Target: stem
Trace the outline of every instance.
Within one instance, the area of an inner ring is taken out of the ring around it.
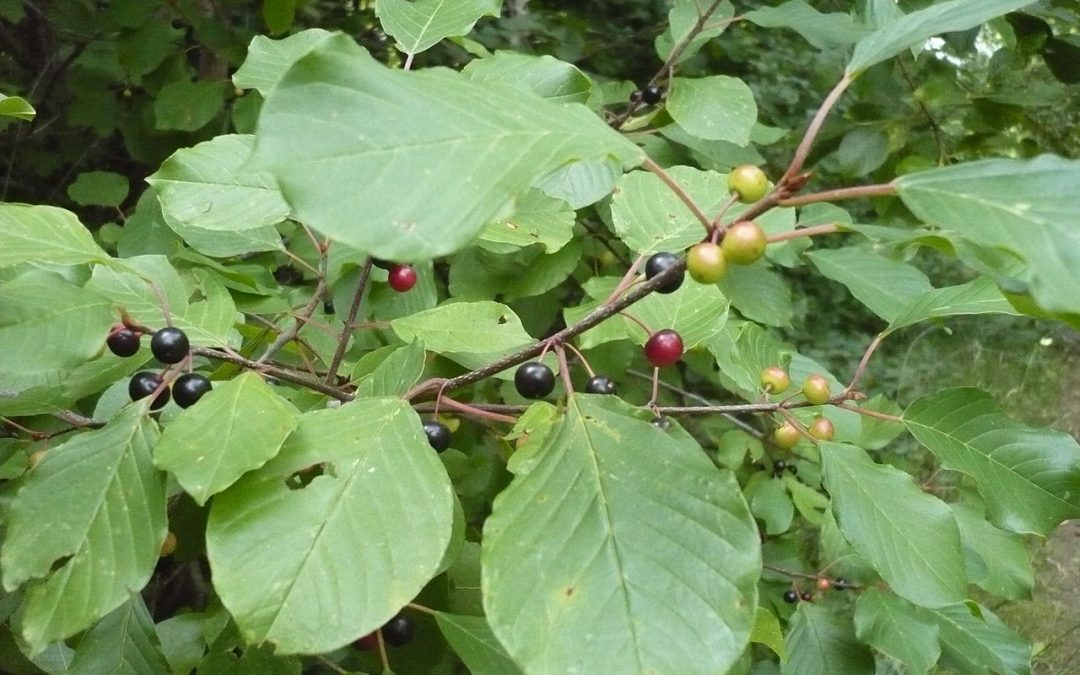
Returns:
[[[574,391],[569,372],[569,365],[567,361],[565,351],[560,344],[555,344],[555,350],[560,369],[560,375],[562,380],[568,397],[572,396]]]
[[[636,258],[615,288],[603,304],[609,303],[621,294],[630,286],[637,275],[638,270],[643,262],[646,260],[646,256],[643,254]]]
[[[294,319],[293,326],[288,330],[280,333],[274,341],[255,362],[261,364],[267,361],[286,344],[295,338],[302,328],[313,315],[316,309],[321,302],[326,290],[327,257],[323,247],[320,247],[320,267],[316,289],[308,302],[298,315]]]
[[[846,394],[854,391],[865,371],[872,355],[880,345],[887,335],[883,332],[877,335],[869,345],[856,369],[851,381],[842,393]]]
[[[723,217],[733,205],[739,200],[738,194],[732,193],[722,207],[717,215],[712,222],[712,227],[715,232],[721,228],[721,222]]]
[[[701,209],[694,200],[673,177],[655,162],[651,158],[647,158],[644,162],[642,166],[659,177],[669,188],[684,205],[686,205],[703,226],[707,234],[713,230],[713,226],[712,222],[709,218]]]
[[[839,200],[877,196],[895,195],[896,191],[892,184],[875,184],[871,185],[858,186],[831,190],[781,199],[777,202],[781,206],[797,206],[814,203],[835,201]]]
[[[357,286],[347,315],[345,319],[342,331],[326,377],[324,381],[328,384],[333,383],[336,379],[338,371],[349,343],[351,334],[355,328],[355,320],[359,310],[373,264],[373,258],[369,256],[361,270]]]
[[[829,113],[846,89],[853,81],[846,73],[829,93],[821,106],[817,111],[802,139],[789,166],[777,184],[782,185],[795,176],[801,171],[815,140],[823,125]]]
[[[903,418],[878,411],[847,405],[840,405],[836,407],[857,413],[861,415],[887,421],[898,423],[903,423]]]
[[[481,407],[475,406],[454,400],[447,397],[442,397],[438,400],[441,405],[478,418],[488,420],[513,424],[517,424],[517,418],[487,410]]]
[[[840,229],[837,223],[822,225],[796,229],[791,231],[780,233],[767,237],[767,242],[771,244],[803,237],[810,237],[838,232]]]
[[[228,354],[214,349],[197,347],[192,349],[192,354],[235,364],[245,368],[325,394],[343,402],[352,401],[353,397],[339,389],[309,378],[303,375],[291,370],[252,360],[233,354]]]
[[[583,354],[570,343],[566,343],[565,347],[571,350],[578,358],[587,371],[590,378],[595,376],[595,373],[586,359]]]

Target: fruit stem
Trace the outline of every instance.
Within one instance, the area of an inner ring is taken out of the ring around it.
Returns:
[[[739,201],[739,195],[735,193],[732,193],[722,207],[717,215],[712,222],[713,231],[722,230],[722,219],[734,204]]]
[[[643,329],[648,337],[652,336],[653,332],[646,324],[629,313],[624,311],[618,313],[623,317],[631,321],[636,324]]]
[[[228,353],[214,349],[195,347],[191,351],[195,355],[232,363],[239,366],[325,394],[335,399],[345,402],[352,401],[353,397],[337,388],[325,384],[319,381],[312,380],[294,371],[279,367],[250,360],[234,353]]]
[[[560,370],[559,374],[562,380],[568,397],[572,396],[574,392],[572,383],[569,372],[569,367],[565,352],[561,344],[556,344],[554,347],[559,365]]]
[[[356,327],[355,322],[368,282],[374,259],[369,255],[360,271],[358,283],[340,335],[337,340],[337,346],[324,382],[328,384],[334,383],[352,334]]]
[[[800,173],[812,147],[828,115],[846,89],[853,81],[849,75],[845,74],[829,93],[817,111],[806,131],[786,171],[777,183],[777,187],[782,189],[790,180]]]
[[[255,362],[262,365],[286,344],[296,338],[299,332],[307,322],[313,316],[316,309],[321,303],[327,287],[326,280],[326,275],[328,260],[323,247],[319,247],[320,255],[320,266],[316,288],[308,302],[294,320],[291,328],[278,334],[276,339]]]
[[[713,223],[701,209],[695,201],[676,180],[654,161],[650,158],[646,158],[642,166],[659,177],[678,199],[684,203],[699,221],[703,226],[707,234],[711,233],[713,229]]]
[[[607,305],[622,294],[627,288],[631,286],[633,281],[636,277],[641,265],[648,257],[643,253],[636,258],[615,288],[603,304]]]
[[[869,417],[891,422],[902,423],[903,419],[900,417],[881,412],[858,407],[857,406],[841,405],[837,407],[857,413]]]
[[[448,397],[440,397],[439,402],[444,406],[469,415],[482,419],[513,424],[517,423],[517,418],[493,412],[461,402],[455,400]],[[437,415],[437,410],[432,412]]]
[[[896,194],[895,186],[890,183],[849,187],[784,198],[778,201],[778,205],[786,207],[798,206],[821,202],[828,202],[840,200],[878,196],[891,196]]]
[[[840,231],[840,226],[836,223],[830,223],[821,225],[797,229],[768,236],[766,240],[770,244],[794,239],[802,237],[810,237],[834,233]]]
[[[588,362],[584,355],[570,343],[565,343],[565,347],[569,348],[578,358],[587,371],[590,378],[594,377],[595,373]]]

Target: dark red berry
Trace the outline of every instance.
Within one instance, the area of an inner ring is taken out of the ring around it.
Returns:
[[[585,387],[585,392],[591,394],[614,395],[617,391],[615,383],[608,377],[601,375],[595,375],[588,380]]]
[[[663,367],[673,365],[681,359],[684,348],[682,338],[676,331],[669,329],[663,329],[653,334],[645,344],[645,355],[648,361],[655,367]]]
[[[544,398],[554,390],[555,378],[551,369],[545,364],[538,362],[528,362],[520,366],[515,373],[514,382],[518,393],[525,398],[534,399]]]
[[[415,632],[415,628],[411,620],[402,614],[398,614],[381,628],[384,640],[389,644],[393,646],[402,646],[410,642],[413,637]]]
[[[182,408],[187,408],[194,404],[204,395],[212,389],[212,385],[209,379],[199,373],[189,373],[181,376],[175,380],[172,386],[172,394],[176,403]]]
[[[667,252],[660,252],[651,256],[647,261],[645,267],[646,278],[650,280],[679,262],[678,256]],[[679,273],[676,277],[657,288],[657,293],[667,294],[671,293],[678,289],[684,282],[685,273]]]
[[[801,601],[810,602],[814,599],[812,593],[808,592],[803,592],[800,596]]]
[[[354,641],[351,645],[355,648],[362,651],[374,651],[378,649],[378,638],[376,633],[372,632]]]
[[[399,293],[403,293],[412,289],[417,282],[418,277],[416,271],[412,266],[399,264],[391,267],[388,273],[388,282],[391,288]]]
[[[114,328],[107,338],[107,345],[110,351],[116,355],[122,357],[128,357],[132,356],[138,352],[140,345],[140,335],[134,331],[121,325],[120,327]]]
[[[162,385],[163,379],[159,374],[147,371],[135,373],[129,382],[128,388],[130,399],[136,401],[151,395]],[[170,390],[165,386],[150,405],[150,410],[157,410],[164,406],[170,399]]]
[[[423,428],[429,443],[436,451],[441,453],[449,447],[451,442],[451,432],[447,426],[437,421],[431,420],[423,422]]]
[[[655,84],[649,84],[641,91],[641,100],[645,103],[651,105],[658,103],[662,98],[664,93],[662,88]]]
[[[783,597],[784,602],[791,604],[797,603],[799,600],[799,594],[794,590],[788,590],[784,592]]]
[[[190,353],[190,346],[188,338],[181,329],[174,327],[166,327],[155,332],[151,340],[151,351],[160,362],[167,364],[173,364],[178,363]]]

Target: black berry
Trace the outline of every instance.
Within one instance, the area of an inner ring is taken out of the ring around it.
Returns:
[[[429,443],[436,451],[441,453],[449,447],[451,442],[451,433],[448,427],[437,421],[423,421],[423,428]]]
[[[332,300],[326,300],[323,304],[323,310],[324,314],[330,315],[334,315],[336,311],[334,304]]]
[[[151,340],[151,350],[155,357],[164,364],[174,364],[179,362],[187,356],[190,350],[190,344],[187,336],[181,329],[174,327],[167,327],[156,331]]]
[[[132,330],[125,327],[121,327],[111,332],[107,338],[107,345],[110,351],[116,355],[122,357],[130,357],[138,352],[140,345],[140,338],[139,334]]]
[[[521,365],[515,373],[514,381],[516,389],[521,396],[531,399],[540,399],[550,394],[554,390],[555,380],[553,372],[547,365],[539,362],[529,362]]]
[[[410,642],[413,637],[415,632],[415,628],[411,620],[399,613],[381,628],[384,640],[389,644],[393,646],[402,646]]]
[[[784,602],[791,604],[797,603],[799,600],[799,594],[794,590],[788,590],[784,592],[783,597]]]
[[[658,103],[662,98],[664,93],[662,88],[655,84],[649,84],[641,91],[641,100],[645,103],[651,105]]]
[[[181,376],[175,380],[172,386],[172,393],[176,403],[182,408],[186,408],[196,403],[201,397],[212,389],[211,381],[199,373],[189,373]]]
[[[128,387],[129,395],[132,400],[136,401],[149,396],[162,385],[163,380],[159,374],[147,371],[143,371],[135,374],[130,381]],[[168,388],[163,388],[151,404],[151,410],[157,410],[164,406],[170,399],[170,393]]]
[[[651,279],[678,263],[679,259],[676,255],[666,252],[660,252],[651,256],[646,263],[645,268],[646,278]],[[664,294],[672,293],[682,285],[685,275],[681,273],[674,278],[658,288],[657,292]]]
[[[837,577],[832,583],[833,588],[837,590],[845,590],[851,587],[851,585],[849,581],[842,577]]]
[[[773,468],[774,474],[778,475],[782,473],[785,469],[787,465],[786,460],[778,459],[773,462]]]
[[[615,383],[608,377],[601,375],[595,375],[588,380],[585,387],[585,392],[592,394],[614,395],[617,391]]]

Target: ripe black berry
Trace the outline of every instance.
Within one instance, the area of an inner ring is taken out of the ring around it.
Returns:
[[[775,475],[780,475],[785,469],[787,465],[786,461],[782,459],[776,459],[773,464],[773,470]]]
[[[172,388],[174,400],[181,408],[186,408],[196,403],[201,397],[212,389],[211,381],[199,373],[189,373],[181,376],[174,381]]]
[[[431,420],[423,422],[423,428],[429,443],[436,451],[441,453],[449,447],[451,442],[451,433],[448,427],[438,421]]]
[[[174,364],[179,362],[187,356],[190,350],[189,339],[181,329],[174,327],[167,327],[156,331],[151,340],[151,351],[160,362],[167,364]]]
[[[330,315],[334,315],[336,311],[334,304],[332,300],[326,300],[323,304],[323,310],[324,314]]]
[[[783,597],[784,602],[791,604],[797,603],[799,600],[799,594],[795,591],[790,589],[784,592]]]
[[[140,344],[140,337],[138,333],[126,327],[120,327],[112,331],[107,338],[107,345],[110,351],[116,355],[122,357],[130,357],[138,352]]]
[[[658,103],[662,98],[664,93],[662,88],[655,84],[649,84],[641,91],[641,100],[647,104],[652,105]]]
[[[152,394],[162,384],[163,380],[159,374],[147,371],[143,371],[135,374],[129,382],[128,389],[130,398],[134,401],[144,398]],[[151,410],[157,410],[164,406],[170,399],[170,390],[164,387],[151,404]]]
[[[851,587],[851,585],[849,581],[842,577],[837,577],[832,583],[833,588],[837,590],[845,590]]]
[[[402,614],[398,614],[381,628],[384,640],[389,644],[393,646],[402,646],[410,642],[413,637],[415,632],[415,628],[411,620]]]
[[[646,263],[645,268],[646,278],[650,280],[674,265],[678,263],[678,257],[672,253],[664,252],[660,252],[651,256]],[[656,289],[658,293],[666,294],[674,292],[682,285],[685,275],[681,273],[668,282]]]
[[[601,375],[595,375],[588,380],[585,387],[585,392],[592,394],[614,395],[617,391],[615,383],[608,377]]]
[[[660,416],[652,419],[650,422],[652,425],[663,431],[665,431],[670,428],[671,424],[670,419],[665,417]]]
[[[554,390],[555,380],[553,372],[547,365],[539,362],[529,362],[521,365],[515,373],[514,381],[516,389],[523,397],[533,399],[540,399],[550,394]]]

